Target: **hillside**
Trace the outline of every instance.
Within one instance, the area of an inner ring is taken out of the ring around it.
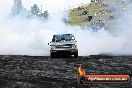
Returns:
[[[93,23],[98,21],[99,20],[104,21],[102,22],[108,23],[108,24],[112,22],[114,18],[116,18],[119,14],[120,13],[116,13],[117,8],[119,8],[122,12],[123,10],[126,6],[127,5],[127,1],[117,0],[103,0],[105,1],[97,2],[90,2],[92,3],[82,5],[76,8],[70,9],[69,12],[69,20],[65,22],[71,25],[85,26],[89,26]]]

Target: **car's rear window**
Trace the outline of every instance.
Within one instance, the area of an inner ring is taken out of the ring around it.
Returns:
[[[54,42],[67,41],[75,40],[74,36],[71,34],[64,34],[60,35],[54,35],[52,41]]]

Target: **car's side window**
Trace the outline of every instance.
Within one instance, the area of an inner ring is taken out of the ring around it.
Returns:
[[[53,36],[52,42],[55,42],[55,36]]]
[[[52,42],[55,42],[55,39],[53,37]]]

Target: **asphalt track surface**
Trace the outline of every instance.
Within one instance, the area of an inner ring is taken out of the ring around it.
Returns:
[[[79,56],[78,58],[74,58],[70,56],[66,57],[62,57],[51,58],[48,56],[30,56],[12,55],[1,55],[0,58],[0,88],[132,88],[132,82],[123,84],[95,84],[81,85],[77,83],[77,76],[78,74],[77,69],[81,63],[84,69],[85,69],[87,74],[130,74],[132,77],[132,57],[130,56],[103,56],[99,55],[95,56]]]

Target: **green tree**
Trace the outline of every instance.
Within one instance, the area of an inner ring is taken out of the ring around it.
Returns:
[[[45,12],[40,15],[44,18],[48,18],[49,14],[47,10],[45,11],[43,11]]]
[[[31,12],[35,15],[38,15],[40,12],[40,10],[38,6],[36,5],[38,4],[34,4],[31,8]]]
[[[22,2],[21,0],[14,0],[14,6],[12,8],[13,13],[15,14],[19,14],[22,10],[23,9]]]

